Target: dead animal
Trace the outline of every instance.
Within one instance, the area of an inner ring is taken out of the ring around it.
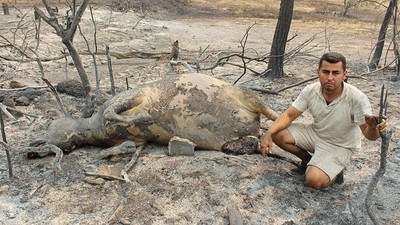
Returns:
[[[260,117],[261,113],[271,120],[277,119],[277,114],[254,92],[248,89],[235,86],[207,75],[193,73],[173,76],[125,91],[109,99],[91,118],[73,118],[63,117],[52,122],[49,126],[47,134],[47,143],[57,146],[64,150],[71,150],[84,145],[92,145],[106,147],[113,146],[128,141],[133,141],[138,146],[148,142],[167,144],[172,137],[176,136],[187,139],[194,143],[197,149],[221,150],[222,146],[226,143],[239,138],[249,136],[257,136],[260,126]]]

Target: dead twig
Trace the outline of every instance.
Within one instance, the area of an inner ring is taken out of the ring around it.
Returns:
[[[253,26],[255,26],[257,24],[256,22],[254,23],[246,29],[246,31],[241,41],[240,40],[241,49],[242,49],[241,53],[241,57],[243,65],[243,71],[242,73],[237,80],[233,83],[234,85],[245,75],[247,71],[247,67],[246,65],[247,63],[244,57],[246,44],[248,39],[249,33]]]
[[[63,112],[64,116],[71,117],[71,116],[65,108],[56,90],[52,84],[45,78],[42,78],[42,79],[48,86],[51,91],[52,91],[56,98],[58,104],[62,112]]]
[[[92,107],[95,108],[97,104],[97,100],[99,93],[99,89],[100,83],[99,79],[97,63],[96,59],[97,45],[97,38],[96,33],[97,35],[97,29],[92,10],[92,8],[93,7],[89,6],[91,17],[94,28],[94,51],[92,52],[88,41],[86,37],[83,33],[80,26],[78,24],[79,31],[85,42],[87,47],[87,50],[91,56],[93,60],[93,62],[95,73],[95,80],[96,84],[95,93],[95,99],[92,104]]]
[[[91,176],[99,177],[102,178],[112,180],[118,180],[126,182],[129,182],[125,179],[117,176],[110,175],[100,174],[98,173],[84,172],[84,175]]]
[[[5,104],[0,103],[0,112],[4,113],[5,115],[14,121],[18,121],[16,119],[8,110],[9,107],[4,105]]]
[[[196,69],[198,73],[200,70],[200,59],[201,57],[210,46],[209,44],[203,51],[201,47],[200,48],[194,64],[196,65]],[[205,59],[209,57],[207,56],[206,56]]]

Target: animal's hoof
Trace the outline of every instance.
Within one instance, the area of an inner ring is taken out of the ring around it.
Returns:
[[[98,156],[100,159],[104,159],[109,157],[111,156],[122,155],[120,154],[134,153],[136,150],[136,146],[135,142],[131,141],[126,141],[121,144],[113,147],[111,147],[100,152]]]
[[[231,141],[224,144],[221,148],[222,151],[226,153],[237,154],[253,154],[257,152],[258,150],[259,141],[256,137],[250,136],[246,136],[248,137],[242,137],[236,140]]]

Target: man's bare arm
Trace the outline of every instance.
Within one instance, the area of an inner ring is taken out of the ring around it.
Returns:
[[[272,136],[280,131],[285,129],[290,126],[290,125],[296,118],[302,114],[303,113],[292,106],[291,106],[282,114],[277,119],[273,124],[268,130],[266,134],[262,137],[260,145],[261,152],[264,158],[265,156],[266,158],[267,154],[272,154]]]
[[[374,116],[365,115],[365,124],[360,125],[360,128],[364,136],[369,140],[375,140],[379,138],[380,136],[380,132],[382,132],[386,127],[386,123],[387,117],[385,116],[384,115],[381,123],[377,125],[375,121],[374,117],[376,118],[376,116]]]

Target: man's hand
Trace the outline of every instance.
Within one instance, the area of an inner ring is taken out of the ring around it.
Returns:
[[[270,154],[272,154],[272,146],[273,142],[272,138],[270,134],[266,133],[262,138],[261,140],[260,147],[262,156],[265,157]]]
[[[379,132],[383,132],[386,127],[386,124],[387,116],[382,116],[382,122],[379,124],[377,124],[378,118],[378,116],[375,116],[365,115],[365,121],[368,127],[373,130],[378,129]]]

